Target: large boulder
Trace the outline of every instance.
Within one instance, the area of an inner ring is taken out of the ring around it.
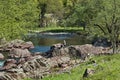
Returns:
[[[69,46],[64,48],[58,49],[54,49],[50,54],[53,56],[51,57],[62,56],[69,56],[69,57],[74,59],[78,58],[82,58],[84,56],[81,51],[78,47],[79,46]]]
[[[27,41],[29,42],[26,42],[20,45],[20,48],[25,49],[30,49],[34,48],[34,46],[32,42],[31,41]]]
[[[29,49],[23,49],[15,48],[11,50],[10,53],[10,57],[16,58],[29,57],[31,56],[31,53],[27,50]]]
[[[91,55],[96,55],[107,54],[111,54],[109,52],[110,48],[108,47],[96,47],[90,44],[87,44],[83,45],[73,45],[66,47],[65,47],[58,49],[59,48],[52,50],[51,49],[48,53],[47,51],[48,55],[50,55],[50,57],[61,56],[70,56],[72,58],[78,58],[85,59],[85,58],[90,56]]]

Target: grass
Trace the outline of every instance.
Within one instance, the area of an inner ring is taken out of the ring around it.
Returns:
[[[77,67],[71,70],[71,75],[70,73],[54,74],[48,76],[42,79],[43,80],[120,80],[120,54],[115,54],[113,55],[108,55],[96,56],[91,59],[91,60],[95,60],[97,65],[96,66],[90,61],[83,63],[82,63]],[[95,70],[95,73],[93,75],[89,75],[87,78],[83,78],[83,75],[86,68],[91,68]],[[24,79],[27,80],[35,80],[33,79]]]
[[[29,30],[31,32],[76,32],[83,31],[83,28],[81,27],[46,27],[42,28],[37,28]]]
[[[93,60],[95,60],[97,64],[97,66],[94,66],[94,65],[90,63],[90,61],[85,63],[79,64],[81,65],[71,70],[71,74],[65,73],[57,75],[56,74],[52,75],[49,76],[44,78],[43,80],[120,80],[120,54],[113,54],[115,55],[100,56],[94,57]],[[82,78],[84,72],[86,68],[91,68],[95,70],[95,73],[94,74],[89,76],[86,78]]]

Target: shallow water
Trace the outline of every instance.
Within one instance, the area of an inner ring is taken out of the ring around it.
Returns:
[[[0,60],[0,67],[2,67],[5,61],[6,60]]]
[[[32,52],[45,52],[49,50],[51,45],[58,43],[63,43],[64,39],[66,41],[67,45],[80,45],[85,44],[90,42],[87,38],[86,40],[86,36],[78,35],[74,33],[67,33],[63,32],[55,33],[48,32],[46,33],[36,33],[38,34],[32,33],[28,34],[26,39],[24,40],[27,41],[32,41],[35,47],[36,48],[29,50]]]

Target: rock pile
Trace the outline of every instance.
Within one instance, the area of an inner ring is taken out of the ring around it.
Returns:
[[[72,58],[78,58],[85,59],[85,58],[90,56],[91,55],[100,55],[105,54],[103,55],[110,54],[111,54],[110,49],[109,47],[96,47],[90,44],[86,44],[84,45],[72,45],[67,47],[63,47],[58,49],[59,48],[54,48],[54,49],[47,52],[49,55],[50,53],[52,57],[57,56],[68,56]]]
[[[20,80],[28,77],[31,78],[37,79],[39,78],[43,78],[43,77],[52,73],[53,73],[53,71],[67,70],[70,69],[70,66],[81,63],[81,59],[82,61],[84,60],[92,54],[96,55],[103,54],[107,54],[109,50],[109,48],[99,47],[95,47],[89,44],[83,45],[78,45],[64,46],[65,47],[59,46],[54,46],[54,48],[52,48],[43,56],[37,53],[36,55],[31,55],[31,54],[28,49],[34,47],[32,43],[31,42],[27,42],[21,41],[17,40],[19,41],[14,41],[10,43],[7,44],[6,47],[11,47],[10,50],[9,58],[7,59],[6,60],[3,67],[0,70],[1,70],[0,75],[0,80]],[[3,58],[2,54],[1,56],[1,60]],[[60,48],[55,48],[55,47],[59,47]]]
[[[22,41],[24,40],[19,40],[18,39],[14,40],[10,42],[0,45],[0,52],[4,52],[2,51],[7,52],[8,52],[12,50],[14,48],[28,49],[34,48],[34,46],[32,42],[31,41],[27,42]]]

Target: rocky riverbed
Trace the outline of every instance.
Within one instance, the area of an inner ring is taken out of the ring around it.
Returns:
[[[9,42],[5,44],[1,45],[0,50],[0,59],[5,61],[3,65],[0,69],[0,80],[20,80],[29,77],[29,78],[38,79],[38,78],[40,79],[50,74],[55,73],[70,72],[70,71],[74,66],[86,61],[86,60],[95,55],[111,54],[111,49],[108,47],[96,47],[90,44],[80,45],[73,45],[67,46],[61,43],[57,44],[51,45],[51,49],[45,53],[39,52],[34,53],[34,54],[29,51],[29,49],[34,48],[34,45],[29,41],[30,42],[25,42],[21,40],[16,40]],[[4,59],[4,54],[1,52],[8,52],[8,55],[6,59]]]

